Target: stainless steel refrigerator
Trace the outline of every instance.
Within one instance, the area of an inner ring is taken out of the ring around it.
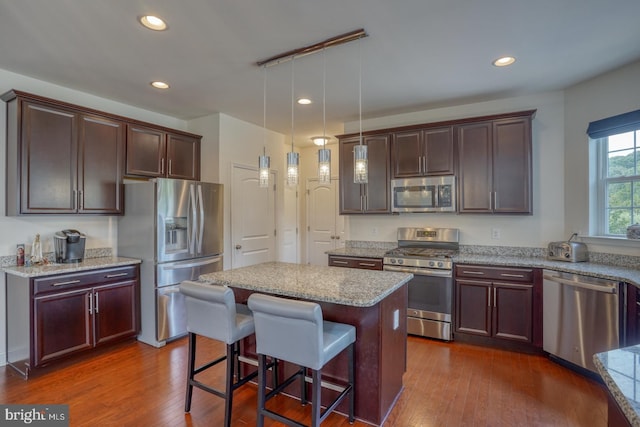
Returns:
[[[183,298],[178,289],[179,283],[184,280],[197,280],[199,275],[222,270],[223,260],[223,185],[218,184],[184,180],[159,178],[148,181],[130,182],[125,183],[125,213],[118,221],[118,255],[142,259],[141,270],[141,331],[138,340],[160,348],[168,341],[186,335],[186,317]]]

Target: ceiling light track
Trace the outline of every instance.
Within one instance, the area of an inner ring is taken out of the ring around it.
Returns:
[[[325,40],[318,43],[279,54],[264,60],[258,61],[255,65],[262,67],[267,67],[280,64],[285,62],[318,52],[330,47],[336,46],[360,39],[368,36],[364,29],[361,29],[333,37]]]

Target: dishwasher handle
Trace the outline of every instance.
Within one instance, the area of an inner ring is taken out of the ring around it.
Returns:
[[[578,288],[593,290],[594,291],[612,294],[618,294],[618,287],[617,283],[612,283],[605,285],[597,285],[583,282],[564,279],[556,276],[546,275],[546,274],[542,276],[544,279],[568,286],[572,286]]]

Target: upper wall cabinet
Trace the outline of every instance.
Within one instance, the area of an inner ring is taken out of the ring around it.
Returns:
[[[403,178],[436,175],[449,175],[454,174],[454,148],[452,126],[396,132],[392,135],[391,152],[392,178]]]
[[[378,214],[391,212],[389,191],[390,183],[389,153],[390,147],[390,134],[372,135],[363,138],[363,144],[367,145],[368,157],[368,184],[355,184],[353,180],[354,156],[353,152],[355,145],[359,144],[359,138],[340,139],[340,148],[339,165],[340,173],[340,214]]]
[[[200,138],[194,135],[166,132],[158,128],[133,125],[129,125],[127,137],[126,174],[134,176],[163,177],[194,180],[200,180]]]
[[[498,119],[489,121],[457,125],[456,130],[458,146],[459,196],[459,213],[479,213],[532,214],[532,148],[531,125],[533,112],[525,112],[524,116]]]
[[[124,169],[125,124],[121,121],[78,109],[73,106],[15,91],[3,94],[2,99],[7,102],[7,192],[6,215],[33,214],[121,214],[123,210],[122,176]]]

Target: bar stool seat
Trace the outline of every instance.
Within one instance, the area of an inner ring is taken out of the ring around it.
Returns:
[[[236,389],[257,376],[257,370],[241,378],[239,354],[240,350],[239,341],[255,333],[255,326],[253,315],[246,305],[236,304],[233,292],[230,288],[223,286],[199,283],[190,281],[183,281],[180,285],[180,291],[185,297],[189,343],[187,386],[185,401],[185,412],[190,412],[193,386],[225,399],[225,426],[230,427],[233,393]],[[195,367],[196,345],[196,339],[198,335],[226,343],[226,354],[199,367]],[[225,390],[221,391],[196,380],[195,376],[205,370],[226,360]]]
[[[302,426],[300,422],[266,409],[266,402],[299,378],[301,385],[301,404],[307,403],[306,384],[306,369],[310,369],[312,373],[312,427],[318,426],[345,398],[349,397],[349,422],[353,424],[355,402],[354,352],[356,336],[355,326],[334,322],[324,321],[320,305],[312,302],[295,300],[260,294],[252,294],[248,300],[248,305],[254,316],[256,335],[256,350],[259,362],[258,377],[258,413],[257,426],[263,427],[265,415],[289,426]],[[325,412],[321,411],[322,368],[346,348],[348,352],[348,382],[334,401],[327,405]],[[266,376],[266,356],[290,362],[299,366],[298,371],[283,381],[271,392],[267,393],[265,382]]]

